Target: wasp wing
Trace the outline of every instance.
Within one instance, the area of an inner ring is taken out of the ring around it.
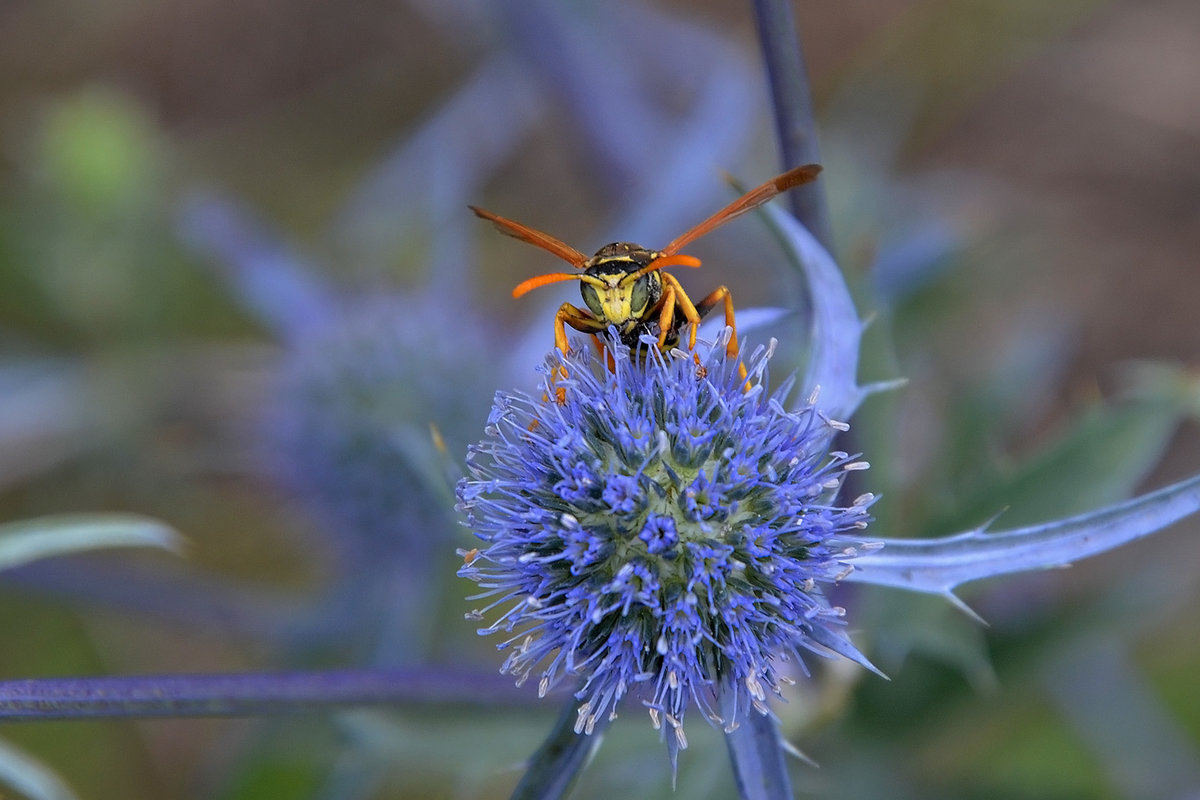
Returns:
[[[477,207],[468,206],[478,217],[491,221],[500,232],[550,252],[579,269],[583,268],[589,257],[572,247],[547,234]]]
[[[795,168],[778,176],[748,192],[727,206],[678,237],[660,251],[662,255],[672,255],[691,242],[709,233],[718,227],[760,206],[783,192],[815,180],[822,169],[820,165],[810,164]]]

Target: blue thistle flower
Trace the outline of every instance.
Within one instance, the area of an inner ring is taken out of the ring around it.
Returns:
[[[473,326],[463,325],[454,342],[428,333],[445,324],[447,305],[432,297],[414,296],[408,298],[360,303],[296,342],[283,363],[266,432],[280,474],[295,491],[323,513],[329,523],[370,559],[397,552],[407,558],[426,549],[453,525],[447,501],[453,481],[445,476],[447,459],[440,454],[431,435],[431,424],[445,438],[447,447],[459,452],[467,445],[463,433],[486,418],[486,404],[453,382],[451,374],[435,365],[453,363],[471,377],[491,374],[483,356],[482,336]]]
[[[487,545],[459,570],[485,590],[470,599],[490,601],[469,618],[496,617],[482,634],[500,633],[509,652],[502,669],[522,682],[536,674],[541,695],[570,675],[579,681],[576,732],[590,733],[599,721],[613,718],[627,693],[641,697],[656,728],[668,725],[670,754],[686,746],[682,721],[691,706],[730,732],[738,725],[735,712],[722,717],[721,707],[769,713],[765,697],[785,683],[781,663],[806,651],[823,656],[842,655],[870,667],[846,636],[841,609],[830,604],[824,590],[850,572],[855,555],[872,546],[861,541],[873,495],[866,494],[844,507],[832,503],[847,472],[867,466],[846,453],[829,451],[836,426],[810,406],[785,410],[791,379],[771,392],[766,374],[772,348],[759,348],[747,362],[752,385],[748,391],[720,345],[691,354],[663,354],[653,347],[640,359],[614,341],[615,366],[610,372],[587,346],[563,356],[556,349],[546,363],[547,376],[564,366],[569,376],[546,388],[565,387],[565,405],[524,393],[497,393],[484,440],[468,451],[468,473],[456,490],[469,526]],[[734,691],[733,703],[718,703],[722,691]]]

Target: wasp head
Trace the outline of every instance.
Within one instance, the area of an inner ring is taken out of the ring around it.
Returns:
[[[646,271],[646,267],[654,261],[658,254],[629,243],[613,243],[602,248],[586,263],[584,273],[580,276],[582,300],[597,320],[616,326],[623,333],[629,333],[648,318],[651,311],[662,295],[662,280],[657,270]]]

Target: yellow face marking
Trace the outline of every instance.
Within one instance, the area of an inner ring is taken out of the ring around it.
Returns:
[[[628,280],[631,276],[627,274],[611,274],[613,275],[581,276],[582,280],[594,287],[603,313],[602,320],[619,326],[624,325],[627,321],[640,319],[640,313],[643,309],[634,310],[631,306],[632,296],[632,282]]]

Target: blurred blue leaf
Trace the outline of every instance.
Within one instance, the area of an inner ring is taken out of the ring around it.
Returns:
[[[43,517],[0,525],[0,569],[9,569],[40,559],[98,549],[120,547],[153,547],[179,552],[183,546],[183,538],[170,527],[153,519],[131,514],[74,514]]]
[[[940,216],[934,216],[898,235],[882,240],[878,247],[878,255],[873,266],[874,287],[882,302],[894,307],[942,276],[955,254],[964,248],[967,234],[951,220]]]
[[[1122,797],[1185,797],[1200,784],[1200,761],[1186,731],[1173,718],[1122,646],[1107,631],[1067,643],[1043,669],[1041,679],[1046,688],[1046,699],[1055,705],[1094,753]]]
[[[318,272],[285,245],[282,239],[234,202],[211,192],[194,192],[182,202],[177,225],[184,241],[198,252],[211,257],[228,285],[232,287],[243,304],[274,332],[286,339],[294,339],[328,322],[335,309],[331,293],[317,277]]]
[[[625,205],[606,239],[652,243],[667,240],[698,221],[720,204],[719,170],[731,164],[744,151],[757,119],[761,118],[759,73],[740,49],[710,29],[659,12],[641,3],[622,4],[622,13],[613,17],[615,39],[631,43],[631,51],[644,60],[639,66],[643,82],[647,74],[655,76],[659,95],[631,95],[628,100],[639,99],[638,113],[623,112],[615,118],[627,126],[630,116],[647,120],[640,135],[650,141],[671,141],[669,151],[657,146],[643,151],[646,157],[639,162],[625,195]],[[688,105],[673,119],[664,119],[664,110],[684,86],[688,94]],[[692,53],[694,58],[679,60],[677,53]]]
[[[0,781],[29,800],[78,800],[78,796],[55,774],[41,763],[11,744],[0,740]]]
[[[87,426],[91,417],[82,369],[55,360],[0,364],[0,486],[5,486],[58,464],[89,446],[93,437],[88,435]]]
[[[361,269],[393,262],[417,229],[433,237],[433,250],[428,268],[432,285],[459,290],[468,262],[462,247],[471,240],[467,228],[473,221],[464,208],[545,115],[545,102],[534,90],[532,79],[507,56],[489,59],[431,115],[369,171],[338,212],[327,233],[336,250]]]

